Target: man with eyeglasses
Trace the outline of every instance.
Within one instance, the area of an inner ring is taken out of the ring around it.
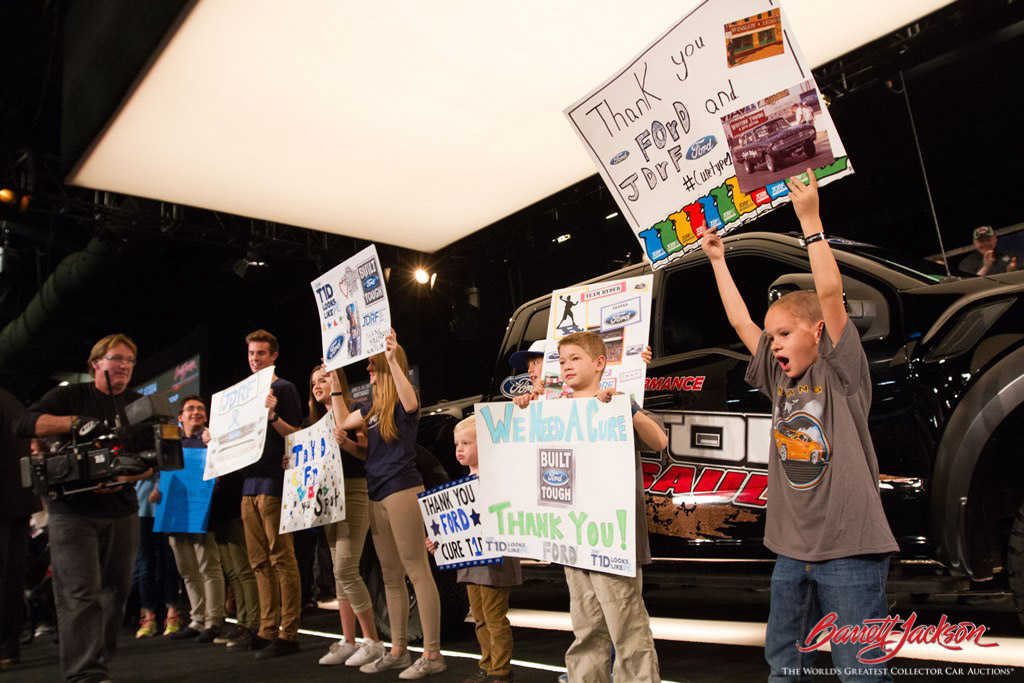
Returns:
[[[50,502],[48,528],[54,591],[57,609],[61,666],[66,681],[93,683],[109,679],[108,668],[115,652],[118,633],[130,587],[139,534],[135,489],[125,483],[149,477],[152,470],[133,476],[121,476],[93,491],[75,494]],[[34,404],[16,421],[15,432],[27,437],[60,437],[63,441],[72,431],[88,425],[90,420],[98,419],[113,427],[118,412],[141,395],[128,389],[137,356],[137,347],[131,339],[121,333],[105,336],[94,345],[88,359],[88,369],[94,381],[53,388]]]

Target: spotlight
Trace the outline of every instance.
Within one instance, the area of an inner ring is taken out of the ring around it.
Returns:
[[[426,270],[422,268],[417,268],[414,273],[414,277],[417,282],[421,284],[425,284],[429,281],[430,277]]]
[[[430,288],[433,289],[437,277],[437,273],[435,272],[436,273],[431,273],[429,281],[430,285]]]
[[[618,212],[614,212],[606,216],[606,220],[609,220],[614,218],[618,216],[619,214]]]
[[[571,239],[572,235],[570,234],[563,234],[553,239],[552,242],[559,244],[563,243]]]
[[[0,191],[0,203],[6,204],[10,205],[15,203],[17,199],[17,194],[12,190],[8,188],[2,188]]]

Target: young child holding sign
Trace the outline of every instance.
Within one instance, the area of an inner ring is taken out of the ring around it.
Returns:
[[[841,275],[819,219],[817,181],[809,168],[809,187],[792,177],[786,183],[805,238],[815,290],[788,293],[769,306],[763,330],[753,321],[727,267],[722,240],[710,229],[705,229],[702,246],[710,261],[727,317],[751,355],[745,381],[764,392],[774,403],[768,475],[768,504],[764,544],[778,555],[771,582],[771,603],[764,650],[773,678],[803,678],[817,651],[802,652],[799,648],[820,618],[831,613],[837,628],[860,627],[867,620],[888,617],[886,590],[889,554],[898,550],[882,508],[879,493],[879,469],[869,433],[867,418],[871,402],[871,378],[858,331],[846,316]],[[833,664],[841,670],[870,670],[870,680],[891,680],[878,647],[857,656],[862,644],[832,642]]]
[[[507,557],[500,563],[457,569],[457,582],[466,584],[477,637],[481,648],[480,673],[474,678],[466,679],[463,683],[512,681],[511,659],[513,643],[511,626],[507,616],[511,586],[522,585],[520,559]],[[471,416],[457,423],[454,429],[456,457],[460,464],[468,467],[471,475],[478,475],[478,460],[475,416]],[[427,538],[426,549],[433,554],[437,550],[438,543]]]
[[[667,447],[668,439],[664,428],[651,413],[641,410],[634,401],[632,407],[635,444],[635,476],[637,572],[635,578],[569,567],[564,569],[570,594],[570,613],[575,639],[566,653],[566,664],[570,683],[610,682],[612,646],[615,651],[614,674],[616,680],[640,683],[661,681],[648,614],[642,596],[642,573],[639,566],[651,563],[640,453],[641,442],[649,450],[660,451]],[[595,397],[609,402],[613,390],[600,388],[600,381],[606,365],[606,347],[600,336],[593,332],[580,332],[565,336],[559,342],[559,360],[562,380],[572,391],[575,398]],[[529,394],[514,398],[515,404],[524,409],[533,397]]]

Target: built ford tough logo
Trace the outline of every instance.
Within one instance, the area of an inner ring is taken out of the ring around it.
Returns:
[[[344,335],[338,335],[330,344],[326,353],[326,359],[329,361],[335,358],[341,350],[344,344]]]
[[[532,392],[532,383],[527,372],[522,374],[507,377],[503,380],[500,386],[500,390],[503,396],[512,399],[518,396]]]
[[[574,454],[572,449],[556,448],[539,448],[538,453],[538,504],[549,506],[569,506],[573,505],[574,473]]]
[[[542,474],[542,480],[549,485],[559,487],[563,486],[569,483],[569,475],[565,471],[558,469],[547,469]]]

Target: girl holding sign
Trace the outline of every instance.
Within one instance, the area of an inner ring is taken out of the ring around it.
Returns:
[[[360,671],[371,673],[392,669],[402,669],[400,679],[417,679],[447,670],[440,652],[440,600],[431,572],[425,544],[425,532],[416,494],[425,490],[415,463],[419,400],[408,376],[408,364],[404,350],[398,344],[393,328],[387,338],[385,351],[371,357],[368,364],[371,386],[371,403],[337,421],[345,429],[365,428],[368,436],[366,474],[370,504],[370,528],[383,573],[393,645],[390,652],[379,659],[361,666]],[[413,585],[424,635],[424,653],[414,664],[407,648],[409,598],[404,579],[407,574]],[[341,397],[334,396],[335,417],[348,412]]]
[[[344,477],[346,517],[344,521],[327,525],[325,529],[331,551],[343,639],[331,645],[329,652],[318,661],[322,665],[339,665],[359,666],[383,657],[384,649],[375,626],[370,595],[359,573],[359,563],[369,525],[369,502],[364,461],[366,457],[366,435],[361,429],[356,434],[336,427],[335,434],[340,447]],[[309,424],[314,424],[323,417],[336,400],[345,406],[344,418],[353,404],[346,376],[341,369],[328,373],[319,365],[312,371]],[[357,620],[364,636],[363,645],[357,645],[355,637]],[[339,415],[335,412],[336,422],[340,422]]]

